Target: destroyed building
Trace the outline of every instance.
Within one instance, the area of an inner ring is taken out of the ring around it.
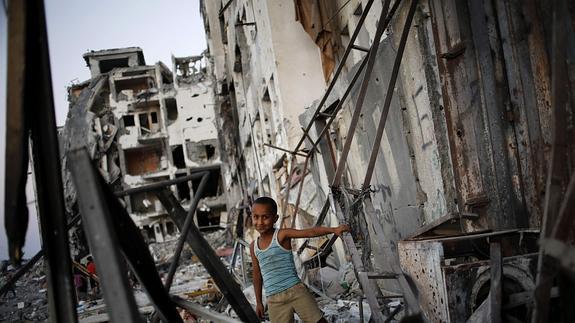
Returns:
[[[250,218],[251,202],[259,196],[269,195],[279,201],[281,217],[277,226],[297,228],[348,223],[350,233],[297,241],[292,246],[300,276],[326,305],[338,305],[331,318],[357,311],[361,322],[573,322],[572,291],[575,280],[575,167],[575,6],[572,1],[344,0],[204,0],[200,2],[208,47],[203,57],[173,57],[172,70],[160,63],[147,67],[140,48],[114,49],[85,53],[93,78],[69,88],[70,111],[60,148],[64,151],[64,186],[60,181],[60,164],[53,145],[54,120],[49,90],[30,97],[36,88],[51,89],[47,46],[44,25],[28,23],[10,38],[11,60],[27,62],[38,75],[17,69],[9,71],[11,108],[7,146],[15,157],[7,161],[7,180],[15,189],[7,193],[6,216],[17,234],[24,232],[17,210],[22,206],[22,160],[27,160],[29,129],[39,196],[39,212],[47,263],[46,278],[51,320],[76,322],[65,226],[67,213],[81,213],[82,226],[99,267],[106,306],[111,321],[138,321],[138,307],[127,281],[125,261],[143,285],[153,309],[165,321],[182,321],[176,307],[215,321],[260,321],[247,298],[254,298],[250,285],[249,243],[257,237]],[[189,245],[221,293],[220,303],[209,309],[169,293],[184,242]],[[144,242],[165,240],[178,226],[182,232],[166,281],[162,280]],[[218,254],[193,222],[196,210],[198,225],[225,224],[235,245]],[[10,8],[10,24],[21,28],[23,14],[43,22],[42,7],[15,2]],[[10,253],[13,263],[20,261],[21,236],[12,235]],[[46,123],[24,122],[21,116],[34,114]],[[23,50],[20,39],[32,38]],[[63,190],[68,209],[61,207]]]
[[[84,58],[93,78],[82,83],[71,86],[68,91],[71,109],[81,108],[89,111],[93,134],[93,158],[98,161],[99,168],[107,182],[120,190],[127,190],[160,181],[179,178],[190,174],[190,169],[207,169],[212,173],[206,198],[201,201],[198,221],[200,226],[218,225],[221,213],[226,211],[219,175],[220,161],[211,95],[211,78],[206,72],[204,56],[172,57],[172,71],[162,62],[147,66],[140,47],[112,49],[86,52]],[[178,230],[158,199],[154,194],[143,192],[124,197],[125,206],[135,223],[149,241],[162,242],[168,237],[174,237]],[[174,193],[184,207],[189,206],[194,190],[199,185],[198,181],[180,183],[173,187]],[[84,106],[78,97],[83,90],[101,77],[105,79],[104,83],[93,95],[97,97],[90,106]]]
[[[545,213],[556,207],[549,200],[549,183],[551,156],[559,136],[572,138],[573,62],[565,63],[570,68],[558,80],[553,78],[552,63],[565,57],[554,57],[553,24],[564,20],[566,48],[574,49],[573,4],[560,15],[546,1],[368,1],[292,1],[224,0],[200,2],[212,66],[217,125],[231,131],[220,133],[228,206],[246,205],[257,196],[270,195],[282,203],[282,226],[304,228],[321,224],[335,224],[338,219],[351,222],[363,262],[353,262],[373,274],[381,291],[391,291],[385,297],[406,293],[406,283],[394,278],[401,270],[414,281],[418,302],[405,298],[409,310],[423,312],[429,321],[466,321],[487,299],[498,269],[505,299],[533,294],[538,280],[537,242]],[[505,314],[524,322],[533,314],[532,300],[505,305]],[[311,250],[306,243],[297,251],[307,269],[318,265],[309,259],[326,253],[320,240]],[[554,116],[553,82],[562,82],[564,117]],[[336,256],[329,264],[336,267],[345,264],[343,245],[335,243]],[[571,143],[558,158],[566,162],[574,155]],[[504,262],[494,269],[494,255],[497,249]],[[341,217],[330,199],[331,195],[343,209]],[[561,184],[565,191],[569,177],[564,174]],[[557,118],[568,118],[554,127]],[[375,279],[361,284],[374,286]]]

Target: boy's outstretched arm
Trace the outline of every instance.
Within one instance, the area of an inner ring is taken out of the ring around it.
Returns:
[[[262,301],[262,277],[258,261],[255,255],[254,246],[254,241],[250,245],[250,251],[252,260],[253,272],[253,283],[255,292],[256,300],[256,313],[260,319],[264,319],[264,307]]]
[[[335,234],[339,236],[343,233],[350,230],[349,226],[345,224],[335,227],[314,227],[300,230],[296,229],[283,229],[278,232],[278,238],[281,242],[286,239],[299,238],[308,238],[321,236],[329,234]]]

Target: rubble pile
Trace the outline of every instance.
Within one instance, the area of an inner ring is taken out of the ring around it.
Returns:
[[[29,271],[14,284],[13,290],[8,290],[4,295],[0,295],[0,322],[27,321],[40,321],[48,319],[47,288],[46,277],[44,271],[44,263],[42,259]],[[2,272],[0,278],[0,286],[3,286],[12,276],[18,270],[11,266],[7,266]]]

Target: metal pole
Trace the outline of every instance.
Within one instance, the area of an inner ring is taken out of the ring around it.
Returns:
[[[383,108],[380,118],[375,139],[365,176],[362,188],[364,189],[369,187],[377,158],[389,110],[399,70],[411,24],[414,16],[418,1],[416,0],[412,0],[411,4],[405,23],[400,40],[399,47],[396,55],[390,81],[387,90]]]
[[[56,126],[46,26],[44,4],[42,0],[28,1],[16,0],[9,3],[10,25],[18,23],[14,14],[18,14],[25,18],[22,34],[13,36],[20,37],[20,46],[23,38],[25,45],[23,54],[25,62],[19,71],[23,73],[19,82],[23,82],[23,91],[11,95],[21,95],[21,110],[31,133],[33,154],[34,170],[37,186],[37,196],[43,246],[46,254],[49,309],[51,320],[62,322],[76,322],[75,295],[72,277],[72,266],[69,249],[63,193],[62,172]],[[27,145],[20,149],[28,149]]]
[[[201,178],[204,174],[204,172],[198,173],[195,172],[190,175],[180,177],[170,180],[163,181],[144,186],[141,186],[120,191],[114,192],[115,195],[119,197],[127,195],[131,195],[137,193],[148,192],[163,188],[167,186],[173,185],[184,182]],[[219,165],[216,167],[212,167],[214,170],[219,169]]]
[[[380,41],[384,31],[387,26],[385,17],[386,18],[390,3],[391,0],[385,0],[380,17],[372,45],[368,54],[367,65],[357,99],[345,142],[339,160],[331,187],[339,187],[342,175],[345,168],[347,158],[359,119],[373,68],[375,64]]]
[[[100,278],[105,301],[107,305],[111,321],[116,322],[140,322],[141,318],[136,307],[136,303],[126,276],[127,270],[118,248],[119,243],[112,221],[108,215],[109,210],[105,195],[99,184],[99,180],[88,153],[84,147],[68,152],[69,167],[77,192],[79,205],[84,227],[90,248],[98,265],[98,274]]]
[[[227,268],[216,254],[210,245],[204,238],[199,230],[192,221],[190,227],[190,232],[186,236],[186,240],[209,274],[210,274],[220,290],[241,320],[248,322],[259,322],[257,315],[245,297],[240,287]],[[156,193],[158,197],[172,219],[179,228],[183,228],[183,224],[187,214],[176,199],[170,190],[165,189]]]
[[[178,240],[175,252],[174,253],[173,259],[168,272],[165,283],[165,287],[168,293],[172,284],[174,275],[179,263],[180,256],[183,248],[184,243],[190,227],[193,222],[194,215],[198,204],[202,196],[209,179],[209,173],[207,172],[203,174],[200,184],[194,195],[194,198],[192,202],[182,229],[181,234]]]

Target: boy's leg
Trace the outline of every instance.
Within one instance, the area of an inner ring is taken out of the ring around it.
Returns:
[[[285,322],[290,323],[294,323],[294,310],[292,306],[289,301],[289,295],[282,293],[279,294],[273,295],[267,298],[269,318],[272,323],[283,323]]]
[[[301,320],[307,323],[316,323],[323,319],[323,314],[319,308],[315,299],[306,286],[302,283],[295,286],[294,289],[295,296],[293,300],[292,305]]]

